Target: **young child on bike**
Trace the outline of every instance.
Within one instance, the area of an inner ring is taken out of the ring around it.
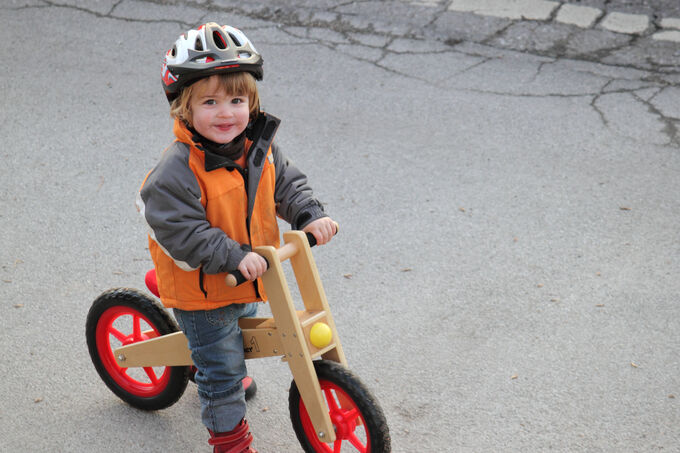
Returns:
[[[165,55],[162,71],[162,83],[169,102],[176,140],[165,151],[156,167],[147,176],[138,195],[138,206],[150,227],[149,248],[155,266],[160,297],[165,307],[172,308],[179,325],[186,335],[197,371],[195,375],[201,406],[201,417],[211,436],[209,442],[216,452],[254,452],[250,430],[245,418],[246,408],[243,381],[246,375],[242,335],[237,323],[240,317],[253,316],[258,308],[253,302],[267,300],[260,277],[266,270],[266,261],[251,250],[258,245],[280,246],[277,215],[297,229],[312,233],[320,245],[328,242],[335,233],[335,226],[313,194],[305,175],[288,161],[272,141],[280,120],[260,110],[256,81],[263,78],[262,58],[247,37],[238,28],[207,23],[182,35]],[[225,285],[225,275],[237,269],[250,281],[234,288]]]

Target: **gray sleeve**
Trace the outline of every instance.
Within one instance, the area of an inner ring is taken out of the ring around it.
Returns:
[[[272,144],[272,151],[276,173],[275,200],[277,204],[277,212],[282,218],[290,223],[293,229],[301,229],[314,220],[327,216],[321,203],[313,196],[313,192],[307,181],[307,177],[284,156],[276,144]]]
[[[160,162],[147,178],[138,196],[138,206],[151,230],[151,236],[182,270],[192,270],[202,267],[205,273],[210,274],[235,270],[247,252],[240,244],[227,236],[221,229],[212,227],[207,220],[205,211],[200,201],[201,191],[195,176],[188,164],[188,149],[184,145],[175,144],[165,152]]]

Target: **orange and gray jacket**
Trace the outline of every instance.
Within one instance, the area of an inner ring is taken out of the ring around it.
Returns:
[[[255,122],[246,144],[247,168],[242,168],[230,159],[209,151],[194,141],[193,135],[181,121],[175,120],[174,132],[177,139],[164,153],[156,167],[147,175],[137,199],[138,208],[150,227],[149,248],[156,270],[161,300],[166,307],[188,310],[208,310],[235,303],[244,303],[267,299],[260,279],[231,288],[225,284],[226,273],[235,269],[251,248],[263,245],[279,246],[277,215],[291,224],[293,229],[301,229],[313,220],[326,216],[322,206],[314,197],[305,175],[290,163],[272,142],[280,120],[263,112]]]

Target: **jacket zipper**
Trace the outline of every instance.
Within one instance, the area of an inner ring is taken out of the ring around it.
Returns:
[[[242,177],[244,181],[245,191],[247,200],[246,200],[249,205],[248,200],[248,168],[242,168],[238,165],[237,168]],[[247,212],[246,219],[246,227],[247,233],[251,247],[252,247],[252,242],[250,228],[250,217]],[[254,281],[253,283],[256,294],[256,297],[260,298],[261,296],[257,282],[258,281]]]
[[[207,299],[208,295],[206,290],[204,286],[204,275],[205,275],[201,267],[199,270],[199,287],[205,298]]]

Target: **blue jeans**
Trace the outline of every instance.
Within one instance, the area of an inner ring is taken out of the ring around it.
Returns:
[[[198,371],[195,376],[200,401],[202,422],[206,427],[214,432],[224,432],[231,431],[245,415],[246,410],[245,395],[241,381],[247,374],[244,356],[242,333],[238,325],[238,319],[242,317],[253,317],[257,311],[258,303],[234,304],[212,310],[186,311],[174,308],[174,314],[180,327],[187,337],[192,359]]]

